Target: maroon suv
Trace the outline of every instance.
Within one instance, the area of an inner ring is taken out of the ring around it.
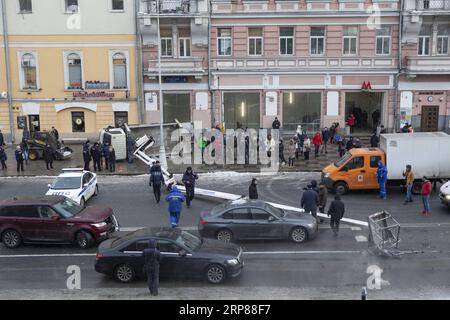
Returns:
[[[42,243],[75,243],[81,248],[85,249],[106,238],[114,232],[119,230],[119,226],[111,208],[93,206],[84,208],[75,202],[63,196],[43,196],[32,198],[21,198],[17,199],[0,201],[0,239],[7,248],[17,248],[23,243],[33,242]]]

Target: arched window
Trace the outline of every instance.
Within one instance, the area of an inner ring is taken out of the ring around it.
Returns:
[[[75,53],[70,53],[67,58],[69,77],[69,89],[78,89],[82,87],[82,70],[81,59],[80,55]]]
[[[113,55],[113,71],[114,81],[113,88],[116,89],[125,89],[128,87],[127,84],[127,63],[126,56],[121,53],[117,53]]]
[[[22,56],[21,64],[23,75],[23,88],[26,89],[37,89],[37,79],[36,64],[36,60],[33,54],[27,53]]]

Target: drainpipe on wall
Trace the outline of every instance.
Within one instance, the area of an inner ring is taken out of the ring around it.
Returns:
[[[139,0],[134,0],[135,12],[135,53],[136,81],[138,116],[138,120],[139,124],[143,124],[144,120],[144,108],[143,103],[144,99],[143,90],[143,79],[142,72],[143,68],[142,53],[142,41],[140,29],[140,22],[138,14],[139,10]]]
[[[211,29],[211,24],[212,6],[211,1],[208,1],[208,7],[209,5],[208,12],[208,92],[210,93],[211,97],[211,127],[214,128],[215,126],[215,116],[214,112],[215,100],[215,95],[213,91],[212,93],[211,86],[211,46],[210,48],[211,43],[210,39]]]
[[[14,123],[13,114],[11,80],[10,68],[9,49],[8,32],[7,25],[6,8],[4,0],[1,0],[0,4],[1,4],[2,17],[3,27],[4,46],[5,56],[5,63],[7,83],[7,95],[8,103],[9,119],[10,125],[11,143],[15,143]]]
[[[403,67],[402,64],[402,44],[403,22],[403,14],[404,0],[400,0],[399,17],[399,38],[398,61],[398,72],[395,77],[395,92],[394,115],[394,120],[393,129],[394,133],[400,128],[399,115],[400,108],[399,93],[399,78],[402,74]]]

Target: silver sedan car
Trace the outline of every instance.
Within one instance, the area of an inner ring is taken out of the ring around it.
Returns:
[[[202,212],[198,226],[199,233],[202,237],[213,238],[226,242],[251,239],[288,239],[296,243],[301,243],[316,237],[317,233],[317,222],[315,218],[308,214],[286,211],[275,207],[263,201],[256,200],[238,199],[240,200],[230,201],[217,206],[210,210]]]

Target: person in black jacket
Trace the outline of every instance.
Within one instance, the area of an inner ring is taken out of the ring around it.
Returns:
[[[253,199],[254,200],[258,199],[257,183],[257,179],[255,178],[253,178],[250,186],[249,187],[249,199]]]
[[[48,143],[44,148],[43,154],[46,165],[47,170],[53,169],[53,160],[54,152],[52,148]]]
[[[17,146],[15,153],[15,156],[17,164],[17,172],[20,173],[20,171],[24,172],[24,156],[22,151],[20,147],[21,146]]]
[[[116,160],[116,156],[114,147],[111,144],[109,147],[109,166],[110,172],[115,172]]]
[[[195,181],[199,179],[197,174],[193,172],[192,167],[188,167],[186,171],[183,176],[182,181],[184,183],[186,190],[186,203],[188,208],[190,207],[190,203],[191,203],[194,197],[195,191]]]
[[[371,137],[370,139],[371,147],[375,148],[379,146],[379,138],[375,132]]]
[[[91,159],[90,150],[90,144],[89,146],[90,141],[88,140],[84,143],[83,148],[83,156],[84,166],[84,170],[89,171],[90,171],[90,163]]]
[[[3,134],[0,129],[0,146],[2,146],[2,147],[6,145],[5,142]]]
[[[303,208],[307,214],[309,211],[313,217],[317,219],[317,208],[319,204],[319,199],[318,192],[314,191],[312,185],[308,185],[307,189],[304,191],[301,200],[301,208]]]
[[[7,164],[6,166],[7,157],[6,153],[3,147],[3,146],[0,145],[0,161],[2,165],[2,170],[7,170]]]
[[[97,170],[100,171],[102,171],[101,162],[101,149],[99,145],[100,144],[96,142],[91,148],[91,150],[90,150],[94,165],[94,171],[97,172]]]
[[[155,240],[151,239],[149,242],[148,248],[143,250],[144,264],[144,270],[147,275],[147,282],[150,293],[154,296],[158,296],[159,280],[159,269],[160,265],[161,257],[160,251],[157,249]]]
[[[280,129],[281,124],[277,117],[276,116],[272,124],[272,128],[275,129]]]
[[[58,142],[59,140],[59,134],[58,130],[54,127],[52,127],[51,133],[55,138]]]
[[[161,187],[163,180],[163,176],[159,161],[155,161],[157,162],[151,167],[150,174],[150,179],[149,184],[150,188],[153,184],[153,192],[155,196],[156,202],[158,203],[160,202],[161,192]]]
[[[340,221],[343,217],[345,212],[345,208],[344,204],[341,200],[341,197],[338,195],[336,195],[334,200],[331,204],[329,208],[328,213],[327,215],[331,217],[330,221],[330,225],[332,230],[333,231],[335,236],[337,236],[339,231],[339,227]]]

